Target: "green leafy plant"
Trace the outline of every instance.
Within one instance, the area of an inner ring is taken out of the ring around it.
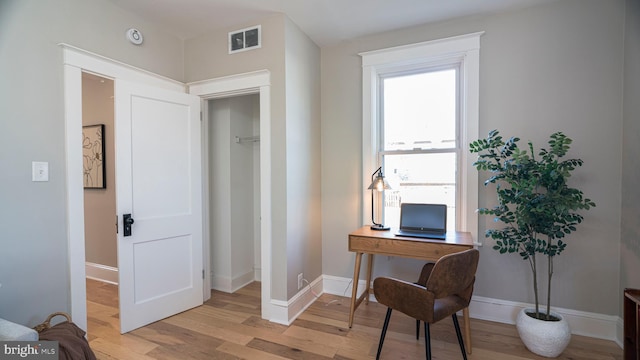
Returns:
[[[491,173],[490,177],[484,182],[485,186],[495,184],[498,203],[495,207],[477,209],[480,214],[494,216],[494,220],[506,224],[504,228],[487,230],[485,236],[496,240],[493,249],[502,253],[516,253],[529,262],[533,275],[533,286],[535,298],[535,314],[528,315],[543,320],[557,320],[550,315],[551,291],[551,281],[553,273],[553,259],[564,251],[567,245],[562,239],[576,230],[576,226],[582,222],[583,218],[577,211],[588,209],[595,206],[594,202],[584,197],[582,191],[568,186],[567,181],[573,171],[584,162],[579,159],[563,159],[573,141],[561,132],[552,133],[548,142],[549,148],[540,150],[536,155],[532,142],[528,142],[528,149],[523,150],[518,147],[519,138],[513,137],[504,141],[497,130],[489,131],[488,138],[474,141],[470,144],[470,153],[478,153],[478,159],[474,164],[477,170]],[[542,314],[539,309],[537,266],[537,254],[548,257],[548,282],[546,312]]]

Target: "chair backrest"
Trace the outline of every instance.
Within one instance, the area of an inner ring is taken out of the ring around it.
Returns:
[[[426,284],[435,263],[429,262],[424,265],[422,269],[419,277],[416,283],[417,284],[426,287]]]
[[[436,299],[452,295],[459,294],[469,293],[468,288],[473,285],[479,259],[479,251],[476,249],[470,249],[465,251],[443,256],[436,262],[426,283],[426,288],[433,293]]]

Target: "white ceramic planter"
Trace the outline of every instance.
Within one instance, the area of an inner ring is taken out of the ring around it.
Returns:
[[[571,336],[571,332],[567,321],[559,314],[552,312],[550,313],[560,319],[560,321],[544,321],[533,318],[525,314],[525,312],[534,312],[534,309],[523,309],[518,315],[516,321],[516,325],[520,338],[528,349],[535,354],[551,358],[559,356],[569,344]]]

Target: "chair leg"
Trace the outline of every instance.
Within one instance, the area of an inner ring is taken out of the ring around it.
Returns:
[[[420,324],[420,320],[416,320],[416,340],[419,340]]]
[[[459,324],[456,313],[453,313],[452,317],[453,319],[454,325],[456,332],[459,344],[463,355],[463,360],[467,360],[466,352]]]
[[[392,308],[388,307],[386,315],[379,342],[378,351],[377,350],[376,360],[379,360],[384,340],[388,326],[392,310]]]
[[[429,323],[425,322],[424,322],[425,342],[426,358],[427,360],[431,360],[431,353],[430,334],[430,328]]]

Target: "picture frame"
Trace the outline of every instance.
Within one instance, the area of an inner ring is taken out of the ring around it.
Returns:
[[[83,181],[85,189],[106,189],[106,183],[105,150],[104,131],[105,127],[104,124],[91,125],[83,126],[82,130],[83,162]]]

